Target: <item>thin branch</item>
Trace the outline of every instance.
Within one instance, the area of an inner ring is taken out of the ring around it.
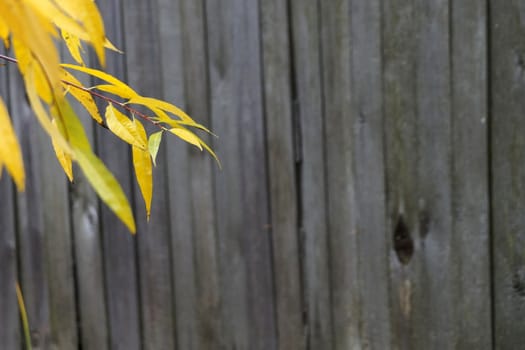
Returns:
[[[107,102],[114,104],[131,113],[138,116],[165,131],[169,131],[169,129],[164,126],[147,115],[113,98],[104,95],[92,90],[93,89],[83,87],[70,82],[65,80],[60,80],[65,84],[74,88],[90,93],[90,94]],[[0,55],[0,59],[13,63],[18,63],[17,59],[1,54]],[[103,127],[107,128],[104,124],[98,124]]]

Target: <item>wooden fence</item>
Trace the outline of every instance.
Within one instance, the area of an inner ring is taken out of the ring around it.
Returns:
[[[224,166],[220,171],[211,158],[170,137],[161,149],[155,171],[154,203],[150,223],[146,223],[143,205],[131,170],[129,148],[103,129],[87,125],[97,151],[119,179],[136,209],[139,233],[133,237],[108,209],[100,203],[79,173],[74,184],[68,184],[57,163],[49,141],[34,123],[15,66],[0,67],[0,91],[9,104],[24,151],[27,175],[26,192],[18,194],[5,174],[0,184],[0,349],[21,349],[22,340],[14,283],[19,280],[26,299],[34,349],[149,349],[314,350],[379,349],[519,349],[525,345],[525,2],[520,0],[420,0],[118,0],[100,2],[109,37],[126,55],[110,54],[107,70],[126,80],[141,93],[174,101],[220,136],[211,140]]]

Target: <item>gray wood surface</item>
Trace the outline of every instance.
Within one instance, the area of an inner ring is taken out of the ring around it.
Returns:
[[[16,214],[15,189],[10,178],[5,168],[3,169],[0,181],[0,195],[2,199],[0,202],[0,305],[0,348],[11,349],[15,348],[20,344],[19,317],[19,313],[15,286],[18,281],[17,267]],[[0,71],[1,80],[0,85],[0,95],[5,106],[9,108],[9,70],[16,68],[14,66]]]
[[[221,139],[215,145],[224,165],[222,171],[216,173],[215,177],[219,258],[223,347],[245,349],[272,349],[276,347],[276,333],[271,254],[270,249],[271,230],[268,209],[266,155],[264,145],[263,96],[261,79],[259,10],[257,1],[228,0],[222,2],[210,1],[206,3],[210,84],[210,107],[211,125]]]
[[[278,0],[261,2],[262,41],[264,93],[269,184],[270,207],[274,265],[280,267],[274,270],[278,343],[281,349],[305,349],[302,320],[303,298],[301,283],[298,226],[298,210],[295,165],[295,141],[293,127],[292,73],[289,37],[289,19],[286,1]]]
[[[325,154],[327,202],[330,258],[331,300],[333,320],[333,335],[334,349],[359,349],[363,346],[360,335],[360,322],[362,315],[362,304],[360,298],[357,219],[355,161],[355,151],[353,139],[354,127],[357,116],[353,114],[352,101],[354,93],[352,86],[352,64],[350,13],[350,2],[345,0],[321,1],[321,24],[322,59],[325,135]]]
[[[524,223],[525,97],[525,5],[522,1],[372,0],[184,0],[126,1],[99,2],[109,39],[126,54],[108,53],[107,71],[127,82],[144,95],[165,99],[185,109],[195,120],[211,128],[218,138],[199,133],[217,152],[223,166],[222,171],[210,156],[166,133],[157,160],[151,221],[146,221],[143,202],[132,169],[130,147],[94,122],[78,107],[96,151],[119,180],[136,214],[138,233],[133,237],[111,211],[99,201],[78,170],[74,184],[68,184],[57,164],[50,144],[31,114],[16,66],[0,67],[0,92],[8,104],[23,148],[27,175],[25,193],[17,193],[5,171],[0,188],[0,349],[20,349],[23,343],[13,283],[19,279],[26,299],[34,349],[284,349],[517,349],[525,342],[523,327],[525,288]]]
[[[320,27],[319,0],[292,0],[290,5],[292,54],[294,67],[293,81],[295,93],[294,107],[295,160],[298,191],[300,191],[299,224],[302,235],[301,256],[304,294],[305,326],[306,348],[311,349],[332,349],[332,317],[330,301],[331,290],[329,267],[330,253],[328,247],[329,238],[327,226],[326,185],[326,173],[324,164],[325,146],[323,110]]]
[[[523,133],[523,116],[525,112],[525,86],[524,73],[525,41],[519,39],[525,34],[525,24],[521,16],[525,4],[519,1],[509,1],[504,4],[492,0],[490,4],[491,18],[490,39],[492,44],[491,49],[490,75],[491,81],[491,160],[492,180],[491,202],[492,214],[493,287],[494,332],[495,346],[500,349],[512,348],[525,342],[525,336],[523,329],[525,311],[523,304],[525,293],[525,250],[523,210],[525,210],[525,170],[523,163],[525,156],[525,139]]]
[[[141,349],[141,334],[140,303],[138,287],[138,265],[136,251],[136,237],[130,235],[128,230],[103,203],[100,208],[100,222],[102,238],[102,247],[104,267],[104,275],[109,341],[109,349],[136,350]],[[128,199],[132,201],[132,193],[133,179],[129,146],[111,134],[108,130],[97,127],[96,131],[97,151],[101,158],[119,181]],[[124,2],[115,1],[100,3],[101,12],[106,14],[105,18],[107,34],[115,45],[125,51],[123,15],[121,11]],[[106,68],[109,73],[125,79],[126,75],[125,57],[118,55],[110,55],[108,59]],[[99,108],[103,114],[107,104],[100,103]]]
[[[173,294],[172,289],[171,274],[170,225],[166,220],[169,216],[169,207],[166,176],[167,165],[169,160],[163,143],[159,151],[157,166],[153,174],[154,182],[150,222],[147,222],[144,204],[138,185],[134,185],[134,199],[137,228],[141,314],[142,339],[143,349],[172,349],[175,345]],[[158,5],[156,1],[142,1],[127,1],[123,9],[125,39],[127,78],[130,85],[137,87],[137,92],[146,96],[157,96],[162,98],[162,80],[163,73],[159,55],[161,43],[159,34]],[[148,129],[158,131],[157,127]]]

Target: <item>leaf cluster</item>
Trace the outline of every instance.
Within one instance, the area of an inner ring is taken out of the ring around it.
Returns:
[[[153,188],[152,174],[163,133],[168,132],[197,147],[201,150],[205,149],[218,161],[214,152],[192,129],[210,132],[207,128],[197,123],[181,109],[170,103],[152,97],[142,96],[125,83],[102,70],[86,67],[82,56],[84,43],[92,46],[102,67],[105,63],[105,49],[117,50],[106,37],[102,18],[93,0],[0,0],[0,38],[7,48],[12,47],[15,58],[0,55],[0,57],[16,63],[23,79],[28,98],[37,120],[50,137],[57,159],[71,182],[74,178],[72,165],[75,161],[99,196],[134,234],[136,228],[130,205],[119,183],[93,151],[82,124],[70,104],[68,98],[76,99],[96,122],[130,145],[136,177],[143,197],[148,218],[150,213]],[[7,108],[0,96],[0,177],[4,167],[13,178],[19,190],[23,192],[25,176],[21,150]],[[55,44],[56,40],[63,40],[76,64],[61,64]],[[72,72],[85,74],[103,81],[103,84],[85,88]],[[94,98],[105,100],[106,107],[102,117]],[[158,129],[149,135],[141,122],[151,123]],[[149,110],[153,115],[143,113],[133,106],[142,106]]]

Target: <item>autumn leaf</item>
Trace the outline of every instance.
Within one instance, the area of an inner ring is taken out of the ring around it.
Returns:
[[[147,139],[141,135],[137,129],[137,125],[122,113],[118,110],[114,108],[111,103],[107,106],[105,115],[106,119],[106,123],[109,129],[117,136],[129,144],[137,147],[143,150],[146,150]]]
[[[197,147],[202,151],[203,150],[200,139],[193,133],[183,128],[173,128],[169,130],[169,131],[177,136],[183,140]]]
[[[134,168],[137,180],[145,205],[148,221],[150,215],[153,186],[152,171],[152,164],[149,151],[133,146],[132,149],[132,155]],[[135,119],[134,121],[137,130],[140,136],[146,138],[146,133],[141,123]]]
[[[0,139],[0,165],[5,166],[10,175],[13,177],[19,191],[24,191],[25,175],[21,150],[8,113],[3,101],[0,97],[0,135],[3,135]]]
[[[109,83],[119,88],[121,91],[125,91],[125,95],[130,96],[139,96],[133,89],[123,82],[109,74],[99,70],[80,66],[71,64],[61,64],[61,66],[70,69],[76,70],[90,75],[96,77]]]
[[[119,183],[106,167],[103,162],[92,153],[84,150],[75,149],[75,157],[80,167],[84,173],[88,181],[102,200],[119,218],[128,228],[130,232],[135,233],[136,229],[131,208],[127,199]]]

